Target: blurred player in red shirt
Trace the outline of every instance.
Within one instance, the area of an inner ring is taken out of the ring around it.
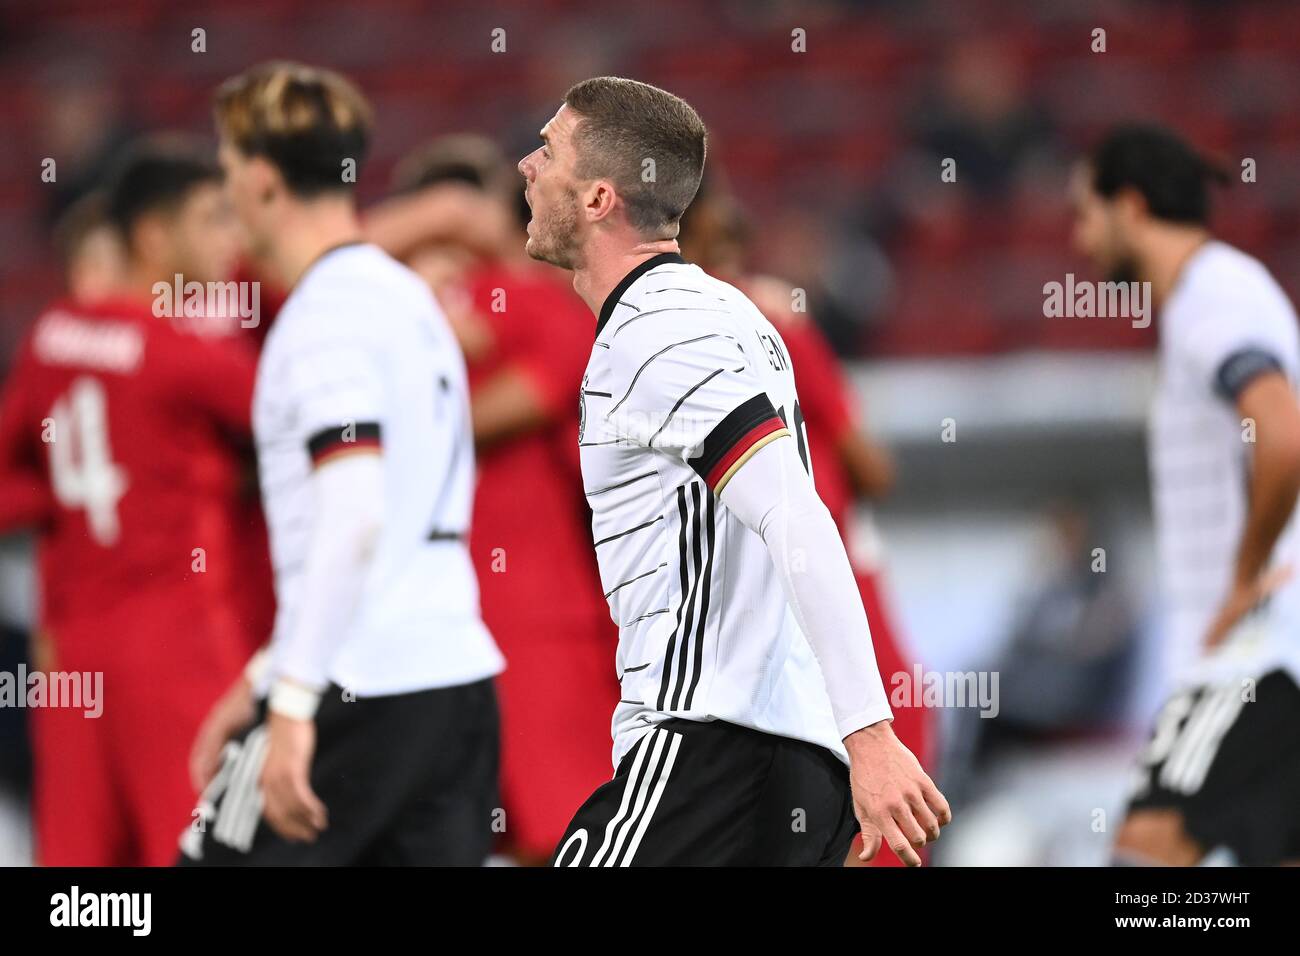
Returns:
[[[164,865],[172,862],[195,800],[187,769],[187,754],[201,720],[262,638],[240,593],[266,588],[266,563],[249,562],[241,540],[240,495],[247,490],[254,355],[227,331],[234,318],[205,329],[203,315],[161,297],[159,285],[227,279],[239,246],[235,223],[222,198],[219,169],[204,155],[155,143],[138,146],[124,159],[105,195],[104,216],[121,238],[125,270],[115,291],[105,282],[77,285],[84,297],[56,303],[37,319],[8,376],[0,411],[0,530],[35,527],[41,588],[39,669],[102,676],[102,697],[93,716],[81,708],[43,707],[33,712],[34,800],[38,861],[46,865]]]
[[[890,490],[894,476],[892,461],[885,450],[873,442],[858,416],[856,397],[827,341],[807,312],[795,310],[794,289],[782,279],[746,273],[748,226],[738,205],[707,178],[683,220],[680,240],[685,258],[743,290],[779,330],[795,371],[816,490],[834,519],[853,561],[880,671],[888,690],[892,674],[912,674],[912,659],[893,624],[893,616],[885,602],[881,580],[880,543],[869,516],[863,521],[856,512],[859,501],[882,498]],[[895,705],[893,730],[924,766],[933,753],[933,723],[924,709]],[[902,866],[896,856],[881,853],[869,866]],[[849,865],[859,865],[860,833],[848,858]]]
[[[491,143],[476,137],[456,136],[441,139],[400,165],[397,177],[402,196],[371,213],[370,233],[430,281],[460,338],[469,364],[472,414],[479,469],[470,543],[480,585],[482,613],[508,663],[498,682],[502,715],[502,801],[506,814],[502,848],[522,864],[547,863],[577,804],[612,774],[609,722],[620,692],[609,658],[617,633],[604,602],[591,549],[590,517],[583,498],[577,447],[579,392],[591,340],[591,317],[564,274],[523,256],[522,225],[511,203],[521,201],[516,177]]]

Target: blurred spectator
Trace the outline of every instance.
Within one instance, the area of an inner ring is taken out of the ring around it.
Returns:
[[[1132,693],[1138,660],[1137,620],[1121,580],[1104,563],[1115,558],[1095,549],[1097,540],[1105,540],[1079,505],[1062,500],[1047,511],[1050,537],[1041,580],[1029,591],[1008,643],[989,669],[997,677],[996,712],[987,717],[971,707],[954,710],[944,729],[950,732],[943,767],[944,786],[963,804],[963,817],[945,848],[945,862],[961,865],[1098,865],[1105,862],[1110,840],[1104,829],[1105,814],[1119,812],[1127,771]],[[1001,842],[1008,818],[1021,814],[1033,823],[1018,826],[1014,847]]]
[[[55,223],[79,199],[103,183],[117,154],[132,136],[131,128],[121,119],[120,87],[113,69],[90,59],[60,56],[44,69],[35,114],[40,124],[39,136],[42,155],[55,160],[57,173],[46,209],[48,222]]]
[[[1044,741],[1077,733],[1104,733],[1124,724],[1134,675],[1136,619],[1121,578],[1107,572],[1105,550],[1096,547],[1097,540],[1105,540],[1078,505],[1060,501],[1049,512],[1054,547],[1046,562],[1047,579],[1030,594],[997,670],[1001,673],[999,719],[987,723],[983,746],[994,749],[1003,741]]]
[[[1024,74],[1014,47],[1005,41],[983,36],[959,41],[949,50],[936,87],[910,112],[914,141],[933,158],[932,169],[939,170],[939,160],[955,159],[956,182],[988,199],[1004,196],[1028,164],[1051,154],[1054,130],[1043,110],[1026,95]]]

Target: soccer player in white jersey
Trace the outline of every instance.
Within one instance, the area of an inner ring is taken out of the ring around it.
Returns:
[[[1173,687],[1137,769],[1126,820],[1117,834],[1116,862],[1192,865],[1217,848],[1227,848],[1242,865],[1300,861],[1300,584],[1295,506],[1300,485],[1300,351],[1295,310],[1261,262],[1213,237],[1208,228],[1210,182],[1226,177],[1175,135],[1159,128],[1134,126],[1114,130],[1099,143],[1076,177],[1076,245],[1113,281],[1147,282],[1158,313],[1160,375],[1150,420],[1149,448],[1159,566],[1170,641]]]
[[[195,773],[206,784],[195,829],[183,839],[184,860],[209,864],[481,864],[490,851],[498,753],[497,711],[492,681],[503,661],[479,617],[476,581],[464,539],[472,504],[473,453],[463,361],[450,329],[424,282],[377,248],[362,241],[347,170],[362,162],[369,134],[369,106],[349,81],[327,71],[274,62],[236,77],[220,88],[216,104],[221,159],[231,196],[258,260],[269,262],[292,291],[266,340],[255,389],[253,420],[275,577],[278,613],[266,658],[215,710],[195,749]],[[227,743],[254,715],[253,690],[269,688],[263,721]]]
[[[842,865],[858,825],[867,859],[885,842],[909,864],[951,818],[947,803],[913,756],[896,738],[853,573],[831,517],[812,486],[792,369],[779,334],[743,294],[658,246],[673,247],[679,221],[699,186],[706,152],[706,129],[690,105],[663,90],[627,79],[601,77],[576,84],[541,132],[543,145],[519,162],[531,211],[528,254],[574,271],[574,288],[599,318],[581,395],[579,446],[603,590],[621,634],[615,660],[623,695],[613,719],[615,776],[579,808],[555,854],[556,866],[735,864]]]

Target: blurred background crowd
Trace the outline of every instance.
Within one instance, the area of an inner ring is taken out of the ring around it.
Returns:
[[[136,134],[172,129],[211,138],[211,93],[219,81],[263,59],[296,59],[345,71],[376,107],[376,144],[358,187],[363,207],[388,195],[397,160],[434,135],[469,131],[489,137],[511,157],[523,155],[571,82],[600,74],[625,75],[663,86],[694,104],[711,130],[710,168],[746,210],[752,268],[807,291],[808,311],[845,367],[870,430],[898,464],[893,494],[859,510],[858,558],[882,571],[901,640],[926,671],[998,673],[998,716],[940,707],[933,771],[959,814],[935,854],[936,863],[1091,864],[1107,859],[1106,814],[1118,815],[1129,765],[1161,687],[1161,628],[1152,590],[1152,551],[1143,434],[1157,325],[1140,330],[1124,319],[1044,319],[1043,284],[1089,271],[1069,250],[1071,162],[1112,122],[1151,119],[1171,126],[1236,170],[1253,158],[1255,182],[1237,182],[1217,198],[1215,230],[1265,262],[1294,297],[1300,286],[1300,6],[1281,2],[1106,2],[885,0],[586,3],[567,0],[368,0],[230,0],[214,5],[142,0],[6,0],[0,7],[1,142],[0,223],[0,367],[65,280],[53,227]],[[0,864],[27,858],[22,714],[0,709]],[[33,587],[25,543],[10,539],[0,555],[0,670],[11,670],[25,653]],[[42,181],[42,160],[57,156],[57,179]],[[940,177],[945,159],[955,160],[955,182]]]

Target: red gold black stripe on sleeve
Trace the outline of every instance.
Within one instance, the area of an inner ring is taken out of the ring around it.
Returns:
[[[736,408],[718,424],[704,441],[700,456],[688,462],[716,494],[720,493],[725,485],[744,462],[768,442],[789,433],[785,423],[776,413],[767,395],[763,392]]]
[[[318,467],[327,462],[348,454],[364,451],[375,451],[381,447],[380,424],[372,422],[365,422],[327,428],[316,433],[308,439],[307,446],[314,467]]]

